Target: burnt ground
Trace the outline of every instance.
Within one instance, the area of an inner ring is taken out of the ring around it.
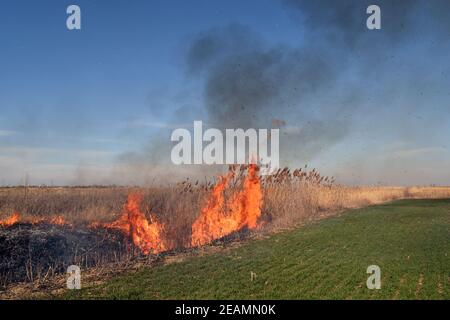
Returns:
[[[19,297],[26,296],[32,292],[50,292],[56,289],[65,288],[64,280],[67,267],[75,264],[83,269],[83,286],[87,282],[98,281],[119,273],[146,265],[150,266],[167,261],[174,261],[188,255],[194,254],[199,251],[203,252],[228,247],[233,244],[241,243],[251,237],[249,230],[245,229],[212,242],[208,246],[199,248],[178,248],[156,255],[144,256],[139,249],[133,246],[130,240],[124,234],[117,230],[101,228],[88,228],[84,226],[79,226],[40,224],[19,223],[9,227],[0,227],[0,300],[3,292],[3,298]]]
[[[45,224],[36,225],[19,223],[7,228],[0,227],[0,289],[12,283],[18,282],[42,280],[57,273],[65,272],[68,266],[73,264],[87,268],[106,263],[121,261],[132,254],[126,238],[121,232],[103,229],[73,228],[69,226],[61,226]]]
[[[67,227],[44,225],[35,226],[23,224],[5,229],[0,228],[0,257],[3,259],[5,247],[8,254],[14,253],[14,258],[9,257],[10,261],[15,263],[19,268],[23,265],[28,266],[29,262],[20,255],[29,254],[24,248],[24,244],[15,244],[17,251],[12,252],[14,245],[4,245],[2,238],[6,235],[11,242],[25,237],[35,237],[34,233],[41,233],[41,250],[44,254],[40,258],[35,260],[33,264],[42,270],[52,268],[50,274],[28,279],[27,267],[21,268],[21,272],[11,272],[14,268],[11,263],[8,267],[6,260],[1,260],[0,267],[3,273],[3,284],[0,288],[0,300],[7,299],[58,299],[66,292],[67,266],[73,264],[79,265],[82,272],[82,287],[87,288],[98,285],[121,274],[137,272],[145,268],[153,268],[157,266],[180,262],[191,257],[207,255],[219,252],[223,252],[240,246],[247,241],[264,238],[265,231],[261,230],[251,230],[244,229],[214,241],[205,246],[190,248],[182,247],[154,255],[144,255],[135,247],[120,233],[111,229],[96,229],[80,228],[74,229]],[[86,252],[83,256],[84,266],[71,261],[80,261],[80,253],[71,255],[64,252],[58,256],[67,257],[67,263],[60,260],[58,268],[54,269],[51,262],[55,254],[51,254],[54,246],[53,237],[65,239],[69,244],[64,247],[58,246],[62,250],[68,249],[73,251],[74,243],[87,243],[84,247],[79,245],[78,253],[82,247]],[[35,253],[37,248],[34,240],[26,241]],[[104,259],[98,259],[99,252]],[[26,233],[20,237],[19,233]]]

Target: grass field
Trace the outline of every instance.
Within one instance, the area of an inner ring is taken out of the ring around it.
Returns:
[[[417,299],[450,299],[450,200],[402,200],[386,204],[356,210],[293,230],[271,235],[264,239],[246,242],[242,246],[208,255],[192,257],[180,262],[158,266],[119,276],[100,286],[70,292],[63,298],[102,299]],[[374,264],[381,267],[382,290],[368,290],[366,286],[366,268]],[[256,279],[251,281],[251,272],[256,273]]]

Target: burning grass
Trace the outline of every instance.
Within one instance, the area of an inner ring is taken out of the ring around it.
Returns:
[[[290,227],[298,224],[332,215],[340,211],[403,198],[450,198],[450,188],[390,187],[348,187],[336,185],[333,179],[321,176],[316,170],[299,169],[292,171],[286,168],[271,176],[260,177],[257,165],[232,166],[226,174],[214,182],[202,183],[187,180],[173,186],[154,188],[4,188],[0,191],[0,285],[6,286],[12,282],[45,279],[53,274],[63,271],[71,264],[77,264],[85,267],[98,266],[109,262],[126,261],[142,255],[152,255],[183,250],[208,244],[220,239],[232,239],[233,235],[255,230],[263,232]]]
[[[226,200],[225,195],[225,191],[232,181],[235,176],[235,170],[231,169],[226,176],[220,178],[219,182],[214,186],[210,197],[192,226],[191,246],[199,246],[207,244],[216,239],[221,238],[244,228],[253,229],[257,227],[257,222],[261,215],[262,204],[263,206],[261,187],[261,182],[257,172],[258,168],[254,165],[248,166],[248,174],[244,176],[242,190],[232,193]]]

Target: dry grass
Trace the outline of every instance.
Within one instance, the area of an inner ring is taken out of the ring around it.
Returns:
[[[209,195],[214,182],[202,183],[187,180],[178,184],[165,187],[139,188],[117,187],[18,187],[0,188],[0,220],[7,218],[15,211],[19,212],[23,218],[35,219],[62,215],[67,223],[80,226],[87,225],[93,221],[110,222],[118,218],[123,213],[123,206],[129,193],[138,191],[145,196],[141,208],[148,217],[151,212],[166,225],[167,237],[175,240],[175,247],[185,244],[190,235],[192,225]],[[396,187],[382,186],[352,187],[335,184],[333,178],[323,177],[315,170],[308,171],[304,169],[290,170],[286,168],[273,175],[262,178],[263,203],[261,224],[263,228],[282,228],[325,216],[347,209],[358,208],[399,199],[418,198],[427,199],[450,198],[450,187]],[[232,184],[231,191],[241,186],[242,179],[245,174],[245,167],[230,167],[236,173]]]
[[[150,218],[150,213],[165,225],[166,238],[172,241],[171,245],[175,250],[184,248],[191,238],[191,227],[205,203],[214,184],[213,182],[203,183],[187,180],[177,184],[164,187],[140,188],[108,187],[22,187],[0,188],[0,220],[7,218],[15,211],[19,212],[23,218],[36,218],[60,215],[75,228],[84,228],[94,221],[101,222],[110,222],[116,220],[123,212],[123,206],[129,193],[139,191],[143,196],[141,210]],[[315,170],[299,169],[292,171],[286,168],[273,175],[262,178],[263,205],[259,231],[266,232],[293,227],[293,226],[336,214],[346,209],[359,208],[399,199],[414,198],[432,199],[450,198],[450,187],[352,187],[335,184],[333,178],[323,177]],[[230,167],[235,174],[229,191],[240,189],[246,171],[244,167]]]
[[[333,179],[321,176],[316,170],[308,172],[298,169],[292,172],[287,167],[275,175],[263,180],[264,200],[263,212],[270,217],[269,228],[284,228],[309,221],[332,215],[347,209],[360,208],[400,199],[429,199],[450,198],[450,187],[404,187],[382,186],[358,186],[352,187],[335,184]]]

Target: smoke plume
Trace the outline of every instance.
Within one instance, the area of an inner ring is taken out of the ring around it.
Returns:
[[[420,39],[427,47],[450,36],[450,20],[445,17],[450,8],[450,2],[443,0],[426,1],[416,0],[380,0],[375,3],[382,8],[382,30],[373,31],[366,29],[366,9],[373,1],[344,0],[340,1],[318,0],[285,0],[284,4],[290,17],[296,19],[304,37],[303,45],[283,44],[268,40],[244,25],[236,24],[206,30],[194,38],[189,46],[185,57],[187,76],[201,82],[203,87],[203,112],[192,116],[214,128],[280,128],[281,148],[281,165],[293,165],[306,162],[346,139],[354,128],[355,118],[366,112],[370,101],[374,96],[371,85],[384,81],[388,84],[380,96],[389,97],[390,83],[399,80],[391,75],[394,70],[404,84],[399,87],[403,95],[410,95],[416,88],[407,84],[412,72],[401,68],[400,62],[409,60],[410,56],[407,48]],[[169,161],[170,147],[168,137],[164,146],[152,146],[144,150],[143,154],[158,155],[156,163]],[[188,171],[204,174],[204,167],[189,167]],[[422,79],[422,73],[415,69],[414,78]],[[174,122],[186,119],[174,115]],[[388,103],[382,99],[376,102],[381,105]]]

